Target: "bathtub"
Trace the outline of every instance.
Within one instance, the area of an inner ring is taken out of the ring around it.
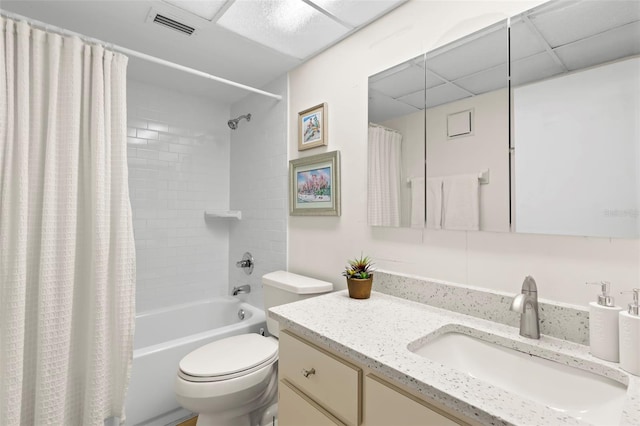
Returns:
[[[266,328],[264,311],[242,302],[236,297],[224,296],[214,299],[173,306],[136,315],[136,326],[131,379],[125,403],[126,425],[131,426],[143,423],[151,425],[166,424],[187,414],[186,410],[181,409],[175,398],[173,388],[179,362],[188,353],[208,343],[233,335],[254,332],[259,332],[261,328]],[[244,319],[239,319],[239,310],[244,310]]]

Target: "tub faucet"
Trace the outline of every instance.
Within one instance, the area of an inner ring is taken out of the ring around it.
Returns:
[[[251,292],[251,288],[250,285],[246,284],[248,285],[235,286],[233,287],[232,294],[233,296],[237,296],[239,294],[244,294],[249,293]]]
[[[520,335],[529,338],[540,339],[537,291],[537,287],[535,281],[532,276],[527,276],[522,285],[521,293],[515,296],[510,306],[510,310],[520,313]]]

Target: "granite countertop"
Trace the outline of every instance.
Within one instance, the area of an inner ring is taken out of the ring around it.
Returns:
[[[589,424],[515,393],[505,390],[415,354],[408,349],[409,345],[416,346],[444,332],[456,331],[516,348],[521,351],[597,373],[628,385],[627,395],[619,425],[640,425],[640,377],[629,374],[620,369],[618,364],[600,360],[590,355],[588,346],[542,335],[539,341],[519,336],[517,328],[403,299],[374,291],[370,299],[362,300],[350,299],[345,290],[271,308],[268,315],[296,333],[331,349],[345,358],[370,368],[383,378],[403,384],[418,393],[483,424],[504,425],[548,425],[561,424],[572,425]]]

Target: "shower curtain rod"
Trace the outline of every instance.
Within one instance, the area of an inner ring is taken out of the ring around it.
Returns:
[[[13,20],[24,21],[33,26],[38,27],[45,31],[55,32],[63,35],[77,37],[86,42],[105,46],[109,49],[126,55],[135,57],[171,68],[212,80],[228,85],[279,100],[282,100],[282,96],[277,94],[272,93],[207,73],[169,61],[127,48],[109,43],[52,25],[16,14],[2,10],[0,10],[0,15]]]

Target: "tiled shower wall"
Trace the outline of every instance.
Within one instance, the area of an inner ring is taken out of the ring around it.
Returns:
[[[205,209],[227,209],[229,201],[229,129],[226,124],[229,116],[229,107],[213,101],[134,81],[128,81],[128,137],[129,186],[133,213],[137,260],[137,313],[227,293],[229,232],[225,224],[205,224],[203,213]]]
[[[231,189],[230,202],[231,208],[242,211],[242,220],[230,222],[230,255],[229,286],[248,284],[252,286],[252,294],[239,296],[263,310],[263,297],[261,281],[262,275],[275,270],[286,269],[286,242],[288,211],[287,113],[287,76],[284,75],[262,89],[281,95],[283,99],[279,101],[260,95],[250,95],[233,105],[231,111],[231,117],[252,113],[251,122],[241,121],[237,130],[231,132]],[[235,262],[240,259],[245,251],[251,252],[255,260],[255,269],[251,275],[247,275],[241,270],[235,267]]]

